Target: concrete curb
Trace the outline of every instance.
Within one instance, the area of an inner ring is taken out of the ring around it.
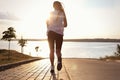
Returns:
[[[20,65],[28,63],[34,61],[42,59],[40,58],[33,58],[31,59],[26,60],[15,62],[16,63],[11,63],[0,65],[0,71],[4,71],[4,70],[12,68]]]

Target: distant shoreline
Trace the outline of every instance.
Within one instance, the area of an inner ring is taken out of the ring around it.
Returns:
[[[120,39],[101,39],[97,38],[99,39],[64,39],[65,42],[120,42]],[[26,39],[24,40],[31,41],[47,41],[47,39]],[[21,39],[19,39],[12,39],[12,41],[17,41]]]
[[[120,42],[120,39],[66,39],[64,41],[79,42]]]

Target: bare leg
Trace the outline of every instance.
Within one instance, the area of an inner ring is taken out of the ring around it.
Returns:
[[[59,62],[62,62],[61,56],[63,56],[61,54],[61,50],[59,49],[56,50],[57,57]]]
[[[50,52],[50,56],[51,68],[50,72],[53,74],[54,74],[54,50],[51,50]]]
[[[54,39],[55,33],[51,31],[49,31],[48,34],[48,39],[50,51],[50,55],[48,56],[50,56],[51,68],[50,72],[53,73],[54,73]]]
[[[56,52],[58,60],[57,66],[57,70],[60,71],[62,68],[62,63],[61,50],[59,49],[57,49]]]
[[[54,41],[49,41],[50,51],[49,57],[50,56],[51,68],[50,72],[53,74],[54,72]]]
[[[50,53],[50,58],[51,66],[54,66],[54,50],[51,50]]]

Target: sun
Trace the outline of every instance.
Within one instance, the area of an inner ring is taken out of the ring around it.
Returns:
[[[40,0],[36,0],[38,1],[34,1],[34,3],[32,2],[28,4],[24,3],[25,4],[21,6],[21,9],[17,10],[16,11],[17,17],[18,15],[20,19],[15,25],[15,27],[18,38],[21,38],[19,37],[23,36],[23,38],[33,38],[37,39],[35,38],[39,39],[42,38],[46,38],[47,27],[46,22],[49,17],[50,12],[53,10],[53,4],[54,0],[46,0],[42,1]],[[62,2],[65,3],[65,2],[66,1]]]

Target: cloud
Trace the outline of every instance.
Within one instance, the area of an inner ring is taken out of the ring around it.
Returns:
[[[15,16],[15,15],[8,12],[0,12],[0,20],[13,20],[11,21],[19,20],[19,18]]]

